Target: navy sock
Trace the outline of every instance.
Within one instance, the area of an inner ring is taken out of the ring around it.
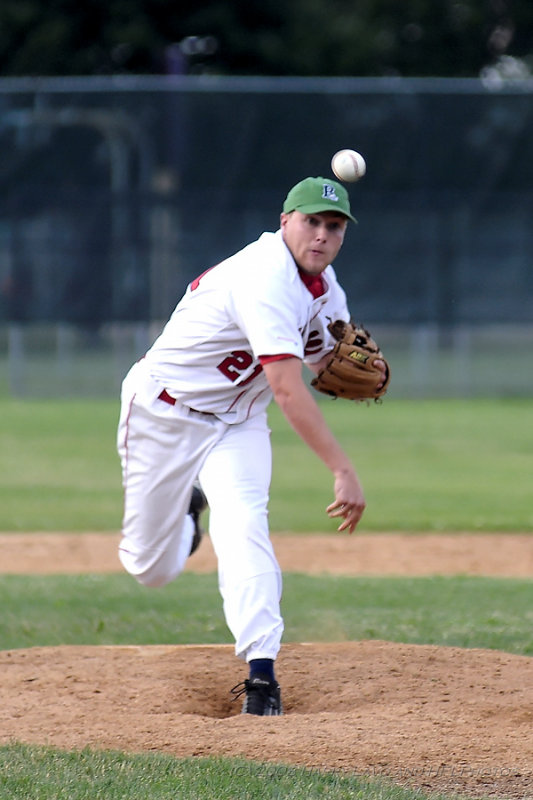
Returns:
[[[271,681],[275,681],[274,670],[274,661],[271,659],[253,659],[249,661],[250,679],[259,674],[269,678]]]

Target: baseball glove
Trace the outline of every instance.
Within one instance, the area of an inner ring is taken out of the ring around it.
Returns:
[[[355,400],[380,399],[387,389],[390,381],[390,369],[379,348],[367,330],[350,322],[338,320],[329,323],[328,329],[337,341],[327,364],[310,383],[315,389],[331,396]],[[383,382],[383,373],[375,364],[376,359],[384,362],[386,367],[386,378]]]

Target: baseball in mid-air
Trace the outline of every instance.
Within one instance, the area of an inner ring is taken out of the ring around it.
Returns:
[[[365,175],[366,169],[366,163],[364,157],[357,151],[350,149],[343,149],[334,154],[331,161],[331,167],[333,172],[338,179],[345,182],[356,182]]]

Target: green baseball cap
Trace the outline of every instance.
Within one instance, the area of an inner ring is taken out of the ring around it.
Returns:
[[[312,214],[327,211],[334,211],[345,216],[356,223],[358,221],[350,214],[350,203],[348,194],[345,188],[338,182],[320,177],[308,177],[291,188],[285,200],[282,212],[287,213],[296,210],[304,214]]]

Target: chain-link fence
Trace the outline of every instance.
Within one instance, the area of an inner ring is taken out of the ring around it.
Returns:
[[[308,175],[331,176],[330,157],[338,148],[352,147],[364,153],[368,167],[365,178],[349,188],[358,225],[351,227],[335,268],[348,294],[352,315],[379,334],[394,366],[391,393],[456,394],[532,393],[530,356],[533,333],[533,187],[533,82],[522,81],[493,89],[476,80],[316,79],[231,78],[178,76],[0,80],[0,336],[5,348],[5,389],[15,394],[113,394],[130,362],[142,354],[192,278],[264,231],[277,229],[282,202],[290,185]],[[505,379],[499,365],[506,358]]]

